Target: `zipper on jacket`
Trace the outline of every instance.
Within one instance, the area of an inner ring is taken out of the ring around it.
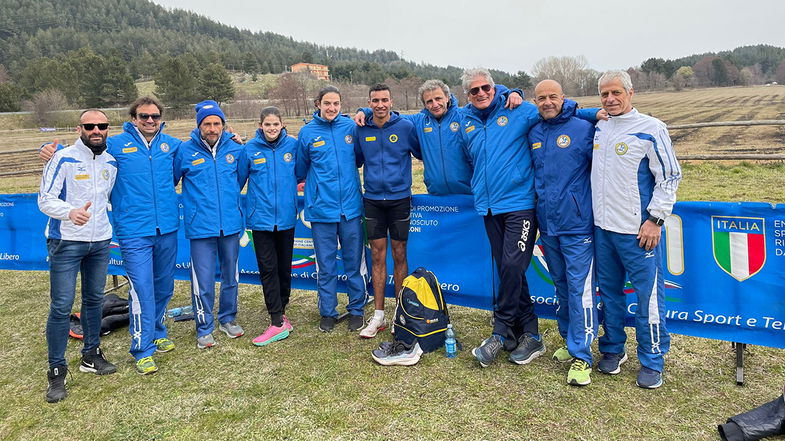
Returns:
[[[447,188],[449,194],[453,193],[451,187],[450,189],[449,181],[447,178],[447,170],[446,166],[445,157],[444,145],[442,141],[441,122],[440,120],[437,124],[438,133],[439,149],[440,158],[442,165],[442,169],[441,178],[443,179],[445,187]]]
[[[488,174],[488,161],[487,148],[488,150],[487,141],[487,133],[486,126],[487,125],[483,124],[483,144],[484,166],[484,181],[488,208],[488,212],[492,214],[491,209],[491,203],[490,192],[488,188],[488,182],[487,178]]]
[[[151,177],[153,188],[152,195],[153,193],[153,199],[155,216],[156,228],[156,233],[159,233],[160,231],[159,215],[157,205],[157,185],[155,175],[155,170],[153,164],[153,144],[160,134],[161,127],[149,144],[146,139],[142,139],[142,142],[147,146],[148,150],[148,155],[150,167]]]
[[[335,141],[334,132],[334,120],[329,122],[330,125],[331,137],[336,159],[336,167],[338,174],[339,200],[340,213],[338,221],[340,224],[340,215],[344,215],[343,202],[342,187],[342,183],[341,166],[340,159],[338,151],[338,145]]]
[[[92,156],[91,168],[92,168],[91,172],[92,176],[91,176],[93,191],[92,196],[93,200],[96,200],[97,190],[96,186],[97,178],[95,166],[96,160],[96,156],[94,153]],[[96,219],[93,219],[93,222],[91,222],[91,233],[90,242],[95,242],[95,233]],[[94,206],[94,212],[98,208]]]
[[[210,154],[213,158],[213,169],[215,178],[218,207],[219,229],[219,235],[223,235],[223,215],[221,201],[221,194],[220,185],[217,168],[218,168],[217,156],[218,154],[218,148],[221,141],[220,137],[215,146],[215,155]]]
[[[273,226],[273,231],[275,231],[277,227],[278,220],[277,211],[277,199],[278,191],[277,184],[278,180],[277,175],[277,151],[275,145],[271,145],[272,149],[273,157],[273,202],[274,211]]]

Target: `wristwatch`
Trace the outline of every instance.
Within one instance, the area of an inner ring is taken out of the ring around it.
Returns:
[[[652,222],[658,226],[662,226],[664,224],[665,220],[660,218],[658,218],[650,214],[648,218],[648,220]]]

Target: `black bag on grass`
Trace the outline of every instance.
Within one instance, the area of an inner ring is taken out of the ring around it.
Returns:
[[[445,339],[445,332],[450,321],[447,305],[444,301],[438,280],[434,274],[424,268],[420,267],[404,279],[398,298],[393,326],[396,340],[401,340],[408,344],[418,341],[423,352],[431,352],[443,346]]]

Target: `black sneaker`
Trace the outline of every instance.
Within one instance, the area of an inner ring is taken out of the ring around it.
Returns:
[[[495,359],[503,348],[502,338],[498,334],[494,334],[482,342],[480,346],[473,349],[472,354],[479,362],[482,368],[488,367]]]
[[[363,327],[365,323],[363,315],[355,315],[351,314],[348,320],[348,329],[351,333],[359,330]]]
[[[99,346],[83,355],[79,369],[81,372],[92,373],[99,375],[108,375],[116,372],[116,366],[106,360]]]
[[[524,333],[519,339],[517,348],[510,354],[509,359],[512,362],[521,365],[528,364],[536,358],[545,353],[546,349],[541,340],[535,339],[531,333]]]
[[[45,398],[47,402],[54,403],[62,400],[67,397],[67,392],[65,386],[66,382],[67,366],[57,366],[48,370],[48,387]]]
[[[605,374],[611,375],[615,375],[620,373],[620,365],[627,361],[627,356],[626,351],[622,353],[603,353],[602,357],[597,366],[597,370]]]
[[[329,317],[323,316],[320,321],[319,328],[320,331],[325,332],[331,332],[334,328],[336,324],[337,320],[335,317]]]

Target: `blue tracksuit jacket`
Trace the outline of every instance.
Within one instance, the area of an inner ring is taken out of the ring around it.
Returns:
[[[182,191],[185,215],[184,221],[186,238],[195,239],[235,234],[243,230],[244,224],[240,204],[240,185],[248,176],[237,172],[244,169],[237,163],[243,159],[243,146],[232,140],[232,133],[223,132],[215,147],[217,149],[215,158],[200,136],[200,132],[197,127],[191,133],[191,139],[182,144],[175,163],[174,172],[175,181],[183,180]]]
[[[313,222],[339,222],[342,216],[349,220],[362,215],[362,197],[360,191],[360,181],[355,158],[354,147],[357,126],[352,119],[344,115],[340,115],[331,121],[324,120],[316,110],[312,120],[301,129],[298,135],[298,151],[296,157],[296,174],[298,181],[306,180],[305,189],[305,220]]]
[[[179,224],[179,212],[177,195],[173,182],[173,164],[181,141],[163,133],[164,123],[151,142],[149,150],[144,139],[131,122],[124,122],[123,133],[107,138],[107,150],[118,162],[118,171],[111,197],[114,231],[116,236],[121,239],[154,236],[158,233],[165,234],[178,230]]]
[[[512,110],[504,108],[508,93],[504,93],[484,122],[480,115],[480,111],[470,104],[466,106],[461,128],[468,157],[473,166],[472,189],[476,211],[481,215],[506,213],[534,208],[535,200],[531,155],[527,142],[527,133],[540,119],[536,106],[527,102]],[[584,109],[578,112],[578,117],[596,123],[595,115],[598,109]]]
[[[593,148],[594,124],[576,117],[577,102],[565,99],[561,114],[551,119],[540,121],[529,131],[528,140],[534,163],[534,179],[537,198],[536,209],[540,231],[550,236],[581,234],[589,234],[593,232],[593,221],[590,177]]]
[[[297,215],[297,180],[295,174],[295,162],[298,143],[296,138],[287,135],[286,129],[282,130],[279,139],[272,143],[267,141],[261,129],[257,129],[256,136],[245,145],[244,158],[240,165],[245,164],[248,177],[246,220],[246,227],[253,230],[264,231],[294,229]]]
[[[406,198],[411,195],[412,178],[410,153],[421,160],[420,146],[414,126],[410,121],[401,118],[398,112],[391,112],[390,118],[381,128],[375,125],[371,119],[365,126],[357,128],[357,141],[355,145],[355,154],[358,167],[363,164],[364,190],[364,197],[373,200],[394,200]]]

